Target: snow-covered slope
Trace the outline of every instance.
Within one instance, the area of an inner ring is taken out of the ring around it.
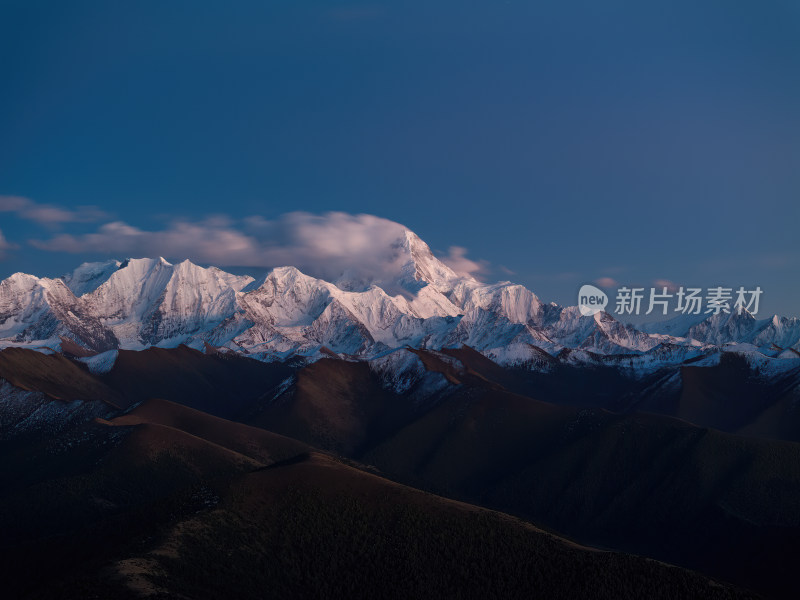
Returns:
[[[63,281],[67,286],[77,297],[94,291],[114,274],[119,268],[121,263],[116,260],[101,262],[91,262],[82,264],[72,272],[62,277]]]
[[[721,345],[733,343],[748,344],[767,350],[782,350],[788,348],[800,349],[797,344],[800,340],[800,319],[775,316],[765,319],[758,319],[744,308],[727,313],[722,312],[715,315],[683,315],[661,323],[652,323],[641,328],[645,331],[693,339],[706,344]]]
[[[371,361],[405,346],[434,349],[469,345],[502,364],[546,369],[551,358],[576,361],[640,364],[646,370],[678,363],[736,342],[738,349],[771,357],[800,358],[800,320],[776,317],[759,321],[748,313],[684,317],[637,329],[604,312],[583,317],[577,308],[543,303],[532,291],[511,282],[488,284],[460,276],[434,256],[427,244],[407,230],[385,250],[394,278],[390,281],[367,280],[346,270],[331,282],[311,277],[290,266],[276,268],[260,281],[185,262],[174,265],[159,257],[85,264],[58,280],[17,273],[0,283],[0,346],[21,345],[59,350],[65,338],[93,352],[186,344],[202,350],[207,344],[269,360],[296,355],[314,357],[331,352]]]

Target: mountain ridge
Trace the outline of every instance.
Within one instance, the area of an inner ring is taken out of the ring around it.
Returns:
[[[85,263],[61,278],[52,279],[17,273],[0,282],[0,347],[21,346],[61,352],[66,339],[91,352],[185,345],[199,349],[209,346],[266,360],[282,360],[295,355],[311,360],[322,355],[324,348],[343,356],[369,360],[401,346],[438,349],[468,345],[504,366],[531,366],[541,359],[541,352],[575,362],[620,361],[622,356],[633,356],[637,368],[647,371],[664,364],[676,364],[730,350],[752,354],[756,360],[797,359],[800,348],[800,319],[775,316],[760,320],[745,311],[708,316],[682,315],[663,323],[634,327],[605,312],[583,317],[576,308],[543,303],[533,291],[512,282],[482,283],[471,277],[459,275],[435,257],[426,243],[408,230],[386,250],[396,276],[390,284],[349,276],[346,271],[332,282],[313,277],[292,266],[276,267],[261,279],[231,274],[216,267],[201,267],[187,260],[174,264],[160,257]]]

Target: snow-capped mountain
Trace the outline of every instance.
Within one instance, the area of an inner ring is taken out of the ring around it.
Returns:
[[[686,316],[637,329],[604,312],[583,317],[577,308],[546,304],[527,288],[508,282],[487,284],[459,275],[435,257],[425,242],[407,230],[386,251],[397,277],[390,282],[376,282],[345,271],[332,282],[314,278],[291,266],[276,268],[260,280],[186,262],[171,264],[162,258],[86,263],[58,280],[17,273],[0,283],[0,345],[61,349],[65,343],[81,345],[90,354],[119,349],[141,349],[153,346],[172,347],[185,344],[202,350],[209,345],[267,360],[299,355],[311,358],[327,351],[371,361],[396,348],[410,347],[434,349],[467,345],[502,364],[524,366],[545,365],[548,357],[569,356],[569,361],[634,360],[643,365],[673,364],[736,343],[770,357],[800,358],[800,320],[777,317],[760,320],[745,312],[704,316]]]

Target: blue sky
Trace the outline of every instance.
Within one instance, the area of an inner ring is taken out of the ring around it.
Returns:
[[[81,261],[109,257],[97,244],[47,244],[65,234],[79,241],[114,222],[145,232],[173,231],[178,223],[246,231],[251,216],[279,224],[289,212],[368,214],[405,224],[445,256],[451,247],[465,247],[469,258],[483,265],[482,278],[523,282],[544,299],[573,304],[579,285],[606,277],[622,284],[650,286],[655,279],[700,286],[762,286],[762,311],[800,316],[800,252],[796,239],[800,213],[800,10],[793,1],[527,2],[422,1],[418,2],[39,2],[0,1],[0,209],[0,278],[19,270],[57,276]]]

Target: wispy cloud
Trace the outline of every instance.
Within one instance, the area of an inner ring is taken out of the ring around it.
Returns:
[[[129,256],[160,255],[171,257],[188,257],[201,262],[217,261],[221,264],[236,264],[249,265],[259,249],[256,241],[234,230],[207,223],[176,222],[168,229],[161,231],[146,231],[117,221],[102,225],[97,232],[76,236],[69,234],[60,234],[46,241],[34,240],[30,242],[34,247],[44,250],[74,253],[103,253]]]
[[[222,215],[198,221],[177,220],[163,229],[155,231],[144,230],[119,221],[104,224],[95,232],[81,235],[59,234],[45,240],[30,240],[31,245],[39,249],[56,252],[112,254],[118,257],[137,256],[164,256],[171,259],[190,259],[196,262],[225,266],[273,267],[291,265],[313,276],[334,280],[346,273],[348,277],[369,284],[385,285],[397,278],[407,258],[396,243],[402,239],[407,228],[399,223],[372,215],[354,215],[338,212],[316,215],[303,212],[293,212],[272,220],[256,215],[237,222]],[[465,247],[453,247],[443,261],[457,272],[473,276],[486,270],[489,263],[467,259]]]
[[[17,246],[7,241],[1,229],[0,231],[0,260],[4,259],[8,250],[16,248]]]
[[[463,276],[474,277],[479,277],[488,271],[489,262],[483,260],[477,261],[472,260],[466,257],[467,251],[466,247],[456,246],[449,247],[449,255],[445,257],[441,257],[441,261],[449,267],[456,273]]]
[[[619,285],[618,281],[610,277],[602,277],[593,281],[601,287],[608,288],[613,288]]]
[[[97,207],[91,206],[81,206],[71,209],[49,204],[41,204],[24,197],[14,196],[0,196],[0,212],[13,212],[19,217],[47,227],[52,227],[67,223],[81,223],[96,222],[108,218],[108,214]]]

